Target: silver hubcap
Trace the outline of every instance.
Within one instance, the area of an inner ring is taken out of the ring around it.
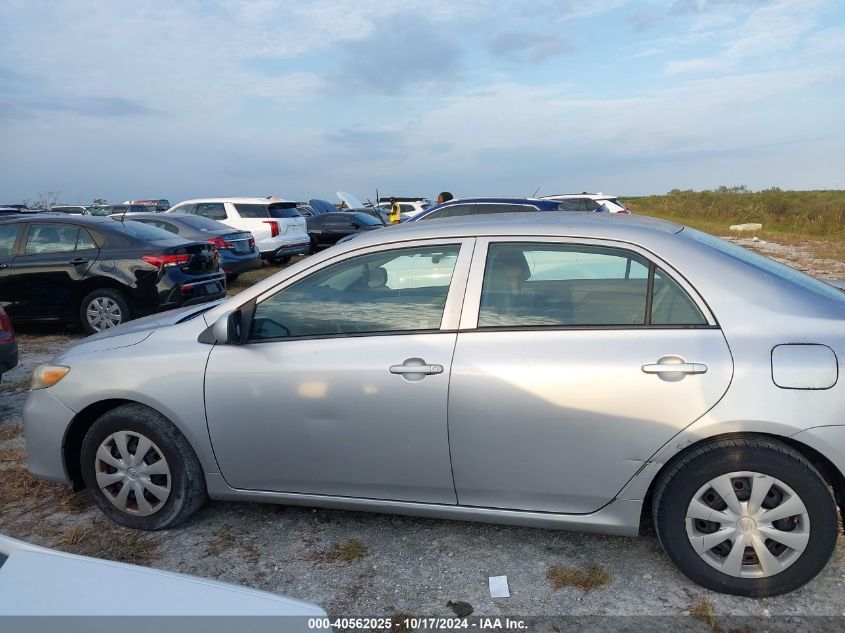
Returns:
[[[794,491],[777,478],[757,472],[744,471],[725,474],[713,479],[699,489],[688,506],[686,517],[687,536],[693,548],[709,565],[731,576],[753,578],[769,577],[781,572],[795,562],[806,548],[810,534],[810,520],[804,503]]]
[[[169,467],[160,449],[150,440],[142,434],[131,431],[120,431],[109,436],[102,442],[97,451],[95,461],[95,473],[98,486],[108,500],[121,511],[136,516],[149,516],[160,510],[170,496],[172,479]]]
[[[107,297],[97,297],[90,302],[86,308],[86,313],[87,321],[94,330],[99,331],[115,327],[122,322],[122,313],[119,305],[114,301]]]

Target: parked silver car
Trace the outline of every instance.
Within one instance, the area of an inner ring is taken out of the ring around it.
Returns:
[[[845,292],[699,231],[647,218],[606,214],[520,214],[451,219],[388,227],[299,262],[224,302],[143,318],[89,338],[36,371],[23,414],[30,469],[36,476],[89,488],[101,509],[119,524],[142,529],[167,529],[192,515],[208,496],[635,535],[646,517],[653,521],[664,549],[686,575],[714,591],[761,597],[790,591],[812,579],[831,557],[837,535],[836,499],[845,499],[845,387],[837,379],[845,348]]]

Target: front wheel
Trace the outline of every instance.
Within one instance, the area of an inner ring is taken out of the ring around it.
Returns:
[[[656,488],[653,505],[655,524],[661,544],[680,570],[695,582],[715,591],[750,597],[774,596],[794,590],[808,582],[822,570],[832,555],[837,539],[837,517],[835,503],[824,479],[804,457],[787,445],[764,438],[738,438],[711,442],[685,455],[671,467]]]
[[[170,528],[185,520],[201,507],[208,497],[202,468],[196,455],[187,440],[171,422],[155,411],[138,403],[118,407],[106,413],[95,422],[84,438],[81,450],[82,475],[86,487],[103,513],[120,525],[136,529],[155,530]]]
[[[285,265],[290,262],[292,255],[283,255],[281,256],[274,256],[270,257],[270,263],[277,265]]]
[[[90,335],[104,330],[113,328],[131,318],[129,304],[122,292],[109,288],[101,288],[88,293],[83,299],[80,306],[80,319],[83,329]]]

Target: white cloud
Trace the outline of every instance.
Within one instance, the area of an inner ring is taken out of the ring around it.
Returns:
[[[749,59],[771,61],[770,56],[791,50],[800,39],[812,30],[819,18],[818,9],[825,4],[825,0],[779,0],[773,4],[756,9],[749,15],[738,29],[725,31],[725,40],[719,52],[712,56],[683,60],[672,60],[667,62],[665,71],[668,76],[688,72],[705,72],[732,68]]]

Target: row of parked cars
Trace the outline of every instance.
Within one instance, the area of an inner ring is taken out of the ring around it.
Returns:
[[[81,207],[55,207],[48,212],[32,213],[17,207],[0,214],[0,300],[13,320],[79,323],[91,334],[146,314],[221,298],[226,295],[226,285],[241,274],[260,267],[262,259],[274,264],[287,264],[293,256],[309,254],[386,225],[387,213],[381,205],[365,205],[349,194],[338,192],[343,202],[340,208],[326,201],[313,199],[306,203],[263,198],[210,198],[186,200],[171,207],[166,199],[127,201],[121,205]],[[406,213],[408,222],[464,215],[530,211],[561,211],[577,201],[581,210],[607,210],[593,193],[540,199],[493,198],[464,198],[429,207],[427,201],[413,202],[413,212]],[[614,212],[627,212],[614,197],[617,207]]]

